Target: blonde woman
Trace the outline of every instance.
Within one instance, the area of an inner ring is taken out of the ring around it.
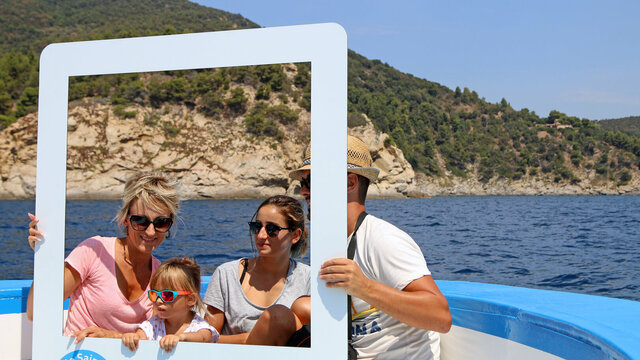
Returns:
[[[121,338],[122,333],[135,331],[136,325],[149,318],[152,313],[152,303],[147,296],[150,278],[161,262],[151,254],[167,237],[178,212],[179,201],[175,182],[159,172],[139,172],[126,182],[123,197],[123,205],[116,217],[116,221],[125,234],[120,237],[108,237],[96,236],[86,239],[77,246],[64,261],[64,299],[70,298],[68,316],[64,331],[65,336],[76,336],[76,342],[80,342],[86,337]],[[38,221],[33,214],[29,214],[30,219],[28,243],[33,248],[43,235],[37,228]],[[27,317],[33,319],[33,284],[27,302]]]

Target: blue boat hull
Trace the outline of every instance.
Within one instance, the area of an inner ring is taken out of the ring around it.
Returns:
[[[448,299],[453,320],[452,330],[441,338],[441,360],[489,359],[640,359],[640,302],[580,294],[479,283],[451,281],[437,281],[438,286]],[[26,317],[26,301],[31,280],[5,280],[0,282],[0,347],[3,359],[31,359],[31,324]],[[209,277],[203,277],[203,292],[208,285]]]

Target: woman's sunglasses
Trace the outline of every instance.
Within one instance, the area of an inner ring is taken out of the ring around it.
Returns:
[[[167,231],[172,227],[173,219],[169,217],[159,217],[151,221],[146,216],[140,215],[130,215],[129,220],[132,228],[137,231],[145,231],[151,223],[152,225],[153,223],[155,231],[163,233]]]
[[[148,296],[149,300],[155,303],[160,299],[165,303],[170,303],[174,302],[179,295],[189,295],[193,293],[190,291],[185,291],[163,290],[152,290],[154,289],[148,291]]]
[[[264,227],[266,231],[268,236],[273,237],[277,236],[280,230],[287,230],[292,231],[296,229],[292,228],[288,228],[280,227],[276,225],[268,223],[268,224],[264,225]],[[262,223],[256,221],[254,222],[248,222],[250,230],[254,235],[259,233],[263,226]]]

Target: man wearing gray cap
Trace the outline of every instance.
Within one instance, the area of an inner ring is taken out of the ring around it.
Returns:
[[[329,260],[322,264],[320,271],[320,279],[326,281],[327,287],[343,288],[350,297],[351,329],[350,343],[356,351],[359,359],[440,359],[439,333],[447,333],[451,326],[451,318],[447,302],[432,278],[421,250],[410,236],[390,223],[365,213],[365,202],[368,186],[378,178],[379,170],[372,166],[372,159],[366,145],[356,137],[348,136],[347,154],[347,218],[349,249],[349,259],[337,258]],[[310,203],[310,152],[308,148],[301,167],[291,172],[290,177],[301,182],[300,194]]]

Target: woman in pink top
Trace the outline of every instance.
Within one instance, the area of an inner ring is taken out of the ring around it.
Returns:
[[[149,279],[161,262],[151,254],[169,235],[169,231],[177,214],[179,203],[175,182],[158,172],[139,172],[126,182],[123,197],[123,205],[115,219],[124,233],[123,237],[107,237],[95,236],[85,240],[76,247],[65,260],[64,269],[64,299],[70,297],[69,311],[64,331],[64,335],[76,337],[76,343],[87,337],[120,338],[123,333],[135,331],[137,325],[151,316],[152,305],[146,294],[149,289]],[[35,250],[35,244],[43,235],[37,228],[38,221],[33,214],[28,214],[31,219],[28,239],[31,247]],[[27,301],[27,317],[33,319],[33,284]]]

